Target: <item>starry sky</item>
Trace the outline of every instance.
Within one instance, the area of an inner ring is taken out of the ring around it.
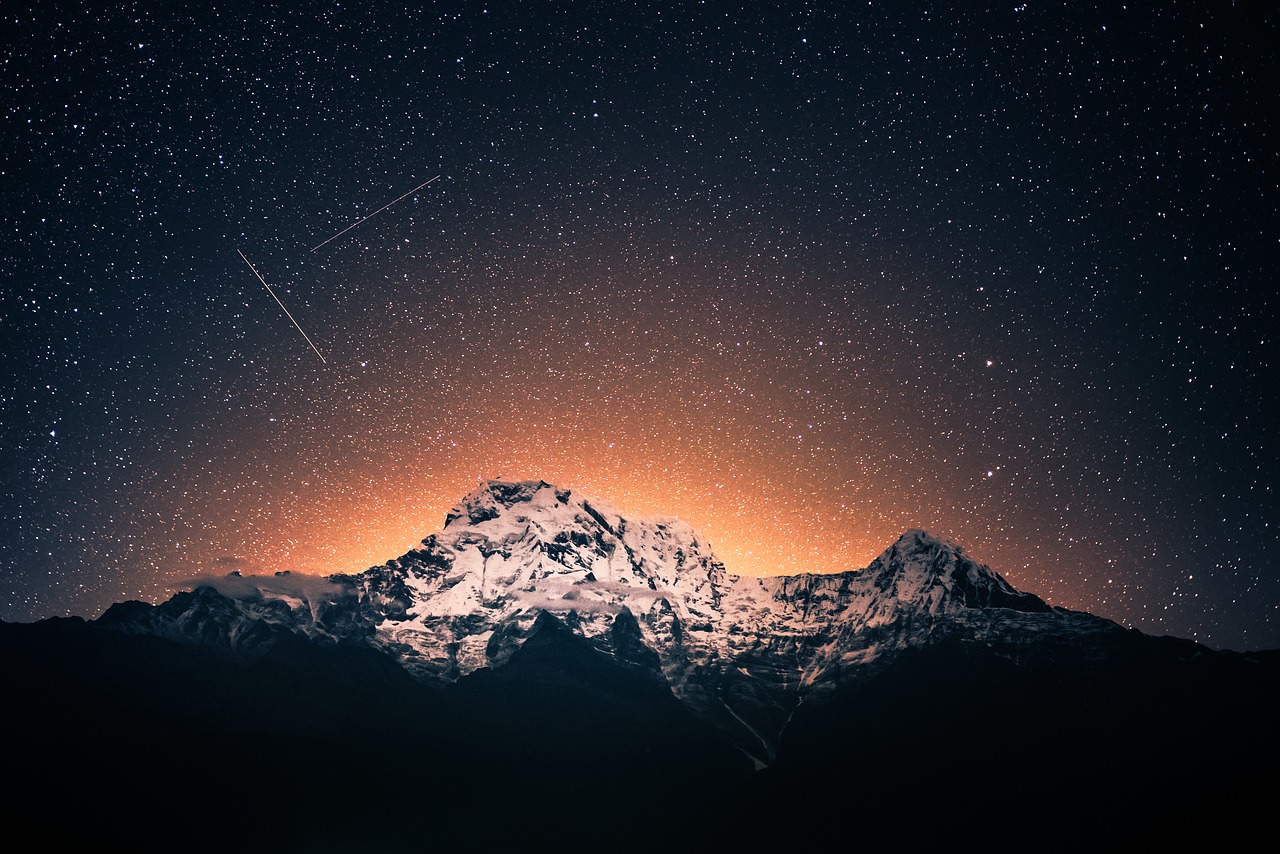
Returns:
[[[238,571],[355,572],[397,556],[442,526],[446,511],[482,479],[542,479],[600,497],[628,514],[680,516],[705,536],[731,573],[765,575],[861,569],[911,526],[954,540],[1023,590],[1139,628],[1230,649],[1280,648],[1277,229],[1276,14],[1262,4],[1108,2],[494,3],[152,3],[6,3],[0,45],[0,353],[0,620],[96,615],[120,599],[163,600],[192,577]]]

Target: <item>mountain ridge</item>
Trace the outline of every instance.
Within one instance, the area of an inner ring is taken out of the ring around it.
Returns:
[[[363,572],[292,586],[287,574],[257,579],[236,574],[148,609],[135,604],[113,606],[99,620],[120,630],[149,633],[251,655],[291,632],[321,643],[368,645],[387,654],[420,681],[445,686],[484,669],[500,667],[519,649],[542,614],[551,614],[606,655],[652,661],[674,695],[702,717],[717,722],[761,768],[771,764],[789,715],[801,702],[863,679],[903,651],[959,635],[996,649],[1015,648],[1029,637],[1083,637],[1127,630],[1103,618],[1053,607],[1035,595],[1017,590],[989,567],[972,561],[961,547],[916,528],[907,530],[865,569],[832,574],[754,578],[731,575],[693,528],[675,518],[629,519],[605,502],[539,480],[482,482],[450,510],[443,528],[400,557]],[[623,619],[634,632],[619,634]]]
[[[98,826],[117,828],[139,800],[178,817],[193,803],[215,804],[225,823],[209,838],[258,850],[421,850],[441,841],[563,844],[556,816],[582,832],[611,834],[651,814],[676,849],[825,841],[824,830],[796,816],[845,814],[853,803],[875,820],[857,836],[887,845],[921,822],[919,791],[1000,794],[997,824],[1010,844],[1030,834],[1061,850],[1099,837],[1150,842],[1153,821],[1168,827],[1167,841],[1218,841],[1225,821],[1244,828],[1267,814],[1270,772],[1280,754],[1280,651],[1225,654],[1187,639],[1154,637],[1018,590],[955,544],[909,528],[864,570],[758,578],[731,575],[695,530],[676,519],[629,519],[608,504],[541,481],[483,483],[451,509],[444,527],[401,556],[363,572],[326,577],[229,574],[157,603],[119,602],[93,621],[76,618],[0,626],[0,650],[11,700],[0,706],[0,726],[22,736],[11,750],[15,774],[36,783],[19,796],[18,810],[56,826],[55,803],[80,803]],[[1182,807],[1187,769],[1224,787],[1197,816]],[[276,809],[246,812],[243,797],[266,786]],[[1136,773],[1144,788],[1140,822],[1117,806],[1132,801]],[[361,809],[333,793],[345,786],[360,792]],[[307,817],[303,824],[275,821],[279,812]]]

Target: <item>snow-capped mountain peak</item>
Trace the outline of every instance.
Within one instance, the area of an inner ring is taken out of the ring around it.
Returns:
[[[514,508],[524,505],[526,513],[544,513],[569,502],[571,495],[570,490],[561,490],[543,481],[508,482],[497,480],[489,480],[481,483],[455,506],[446,517],[445,527],[476,525],[503,515]]]
[[[963,637],[990,645],[1036,636],[1119,630],[1109,621],[1052,608],[1033,594],[1022,593],[955,544],[911,528],[863,571],[764,578],[731,576],[693,529],[676,518],[630,518],[604,502],[542,481],[483,481],[449,512],[444,527],[407,554],[361,573],[316,579],[234,577],[214,584],[219,594],[186,595],[154,608],[136,603],[103,616],[119,628],[206,643],[215,638],[224,648],[250,653],[292,633],[321,642],[355,643],[381,649],[422,681],[451,684],[479,670],[501,667],[550,619],[615,661],[644,666],[696,711],[739,733],[740,744],[760,762],[770,761],[787,714],[804,698],[861,678],[870,663],[891,661],[901,650]]]
[[[1004,608],[1027,612],[1049,611],[1049,606],[1036,596],[1018,591],[991,569],[970,559],[962,547],[918,529],[909,529],[864,571],[881,590],[892,590],[897,600],[924,606],[934,614],[941,608]]]
[[[723,571],[706,544],[689,525],[676,518],[626,519],[611,505],[541,481],[512,482],[493,480],[482,483],[448,513],[444,530],[422,542],[426,552],[443,547],[456,552],[475,545],[487,558],[500,555],[505,563],[516,557],[527,563],[541,563],[534,576],[578,575],[580,581],[640,585],[653,589],[687,582],[693,585]],[[418,558],[412,552],[400,560],[413,564]]]
[[[494,664],[490,642],[496,632],[509,636],[503,625],[531,620],[540,611],[571,618],[576,631],[606,645],[616,616],[625,610],[640,618],[642,626],[675,625],[712,620],[727,575],[706,544],[688,525],[673,519],[627,519],[606,503],[539,481],[495,481],[481,483],[448,514],[444,528],[398,559],[351,578],[376,625],[376,641],[397,652],[409,667],[422,675],[451,679]],[[645,641],[660,645],[662,640],[650,633]]]

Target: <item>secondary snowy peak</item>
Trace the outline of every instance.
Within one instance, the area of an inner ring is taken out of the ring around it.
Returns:
[[[906,605],[913,611],[936,615],[959,609],[977,609],[998,608],[1032,613],[1049,611],[1051,607],[1038,597],[1018,591],[991,569],[970,559],[961,547],[949,541],[937,538],[920,529],[910,529],[869,565],[863,574],[877,592],[869,619],[888,617]]]

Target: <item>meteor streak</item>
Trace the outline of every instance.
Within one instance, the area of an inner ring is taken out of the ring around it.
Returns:
[[[237,248],[238,253],[259,280],[272,296],[284,312],[288,318],[298,330],[320,359],[323,364],[327,364],[323,356],[314,344],[267,283],[261,275],[243,253]]]
[[[358,220],[346,228],[309,250],[313,252],[346,233],[384,210],[416,192],[441,177],[437,175],[394,200],[384,205],[370,214]]]

